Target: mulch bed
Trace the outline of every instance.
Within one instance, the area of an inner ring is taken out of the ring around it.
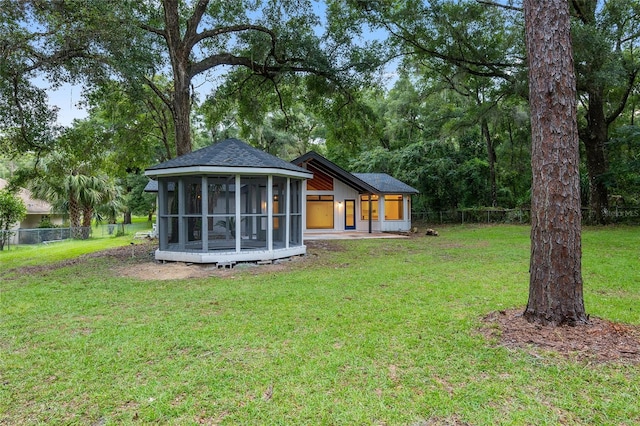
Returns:
[[[582,361],[600,363],[614,362],[640,364],[640,327],[631,325],[615,323],[603,319],[591,317],[590,323],[585,325],[552,327],[527,322],[522,315],[523,309],[514,309],[504,311],[492,312],[483,319],[484,325],[481,330],[482,334],[489,338],[497,338],[500,346],[523,349],[535,357],[542,357],[545,353],[554,353],[564,358]]]

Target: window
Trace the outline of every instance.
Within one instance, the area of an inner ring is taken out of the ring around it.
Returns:
[[[384,212],[385,214],[385,220],[403,220],[403,195],[385,195],[385,208]]]
[[[369,195],[361,195],[361,216],[362,220],[369,220]],[[371,218],[373,220],[378,220],[378,202],[379,198],[378,195],[371,195],[371,207],[372,211]]]
[[[334,205],[333,201],[334,199],[333,195],[307,195],[307,229],[334,229]]]

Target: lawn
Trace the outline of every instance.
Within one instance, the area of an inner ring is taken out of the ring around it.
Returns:
[[[119,276],[119,268],[142,260],[108,256],[87,258],[61,267],[35,268],[6,260],[0,252],[1,325],[0,346],[0,424],[309,424],[422,425],[636,424],[640,423],[640,366],[621,363],[604,364],[568,360],[552,352],[537,353],[501,347],[478,332],[483,317],[492,311],[525,306],[528,288],[529,227],[521,226],[475,226],[439,227],[440,236],[393,240],[340,241],[312,249],[309,255],[281,270],[248,268],[219,276],[187,280],[145,281]],[[591,315],[629,324],[640,325],[640,227],[586,228],[583,234],[583,269],[586,308]],[[35,249],[26,256],[40,256]]]

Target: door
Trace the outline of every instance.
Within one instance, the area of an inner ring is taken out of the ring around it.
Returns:
[[[345,230],[352,230],[356,228],[355,217],[356,217],[355,210],[355,200],[345,200]]]

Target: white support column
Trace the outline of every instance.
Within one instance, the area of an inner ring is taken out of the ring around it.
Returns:
[[[203,252],[207,252],[209,247],[208,236],[209,238],[208,223],[208,179],[206,175],[202,176],[201,191],[201,217],[202,223],[201,227],[202,249]]]
[[[379,213],[378,215],[379,223],[379,231],[384,231],[385,229],[385,196],[384,194],[380,194],[378,198],[378,209]]]
[[[185,221],[186,204],[185,183],[183,177],[179,177],[177,182],[178,194],[178,239],[179,247],[182,251],[186,249],[187,237],[188,230]]]
[[[290,239],[291,217],[291,181],[289,177],[287,177],[286,182],[285,192],[286,202],[286,216],[285,223],[286,221],[285,236],[285,248],[289,249]]]
[[[267,244],[267,248],[269,252],[273,252],[273,176],[268,174],[267,185]]]
[[[241,177],[238,173],[235,176],[235,220],[236,224],[235,229],[235,241],[236,253],[241,253]]]
[[[300,187],[301,197],[301,217],[302,227],[301,231],[302,233],[301,238],[301,242],[304,246],[304,233],[307,228],[306,220],[307,210],[307,197],[306,193],[307,181],[302,179]]]
[[[158,178],[157,208],[156,216],[157,226],[157,230],[159,241],[159,246],[160,250],[166,250],[168,243],[168,235],[170,219],[167,217],[169,213],[167,183],[164,179]]]

